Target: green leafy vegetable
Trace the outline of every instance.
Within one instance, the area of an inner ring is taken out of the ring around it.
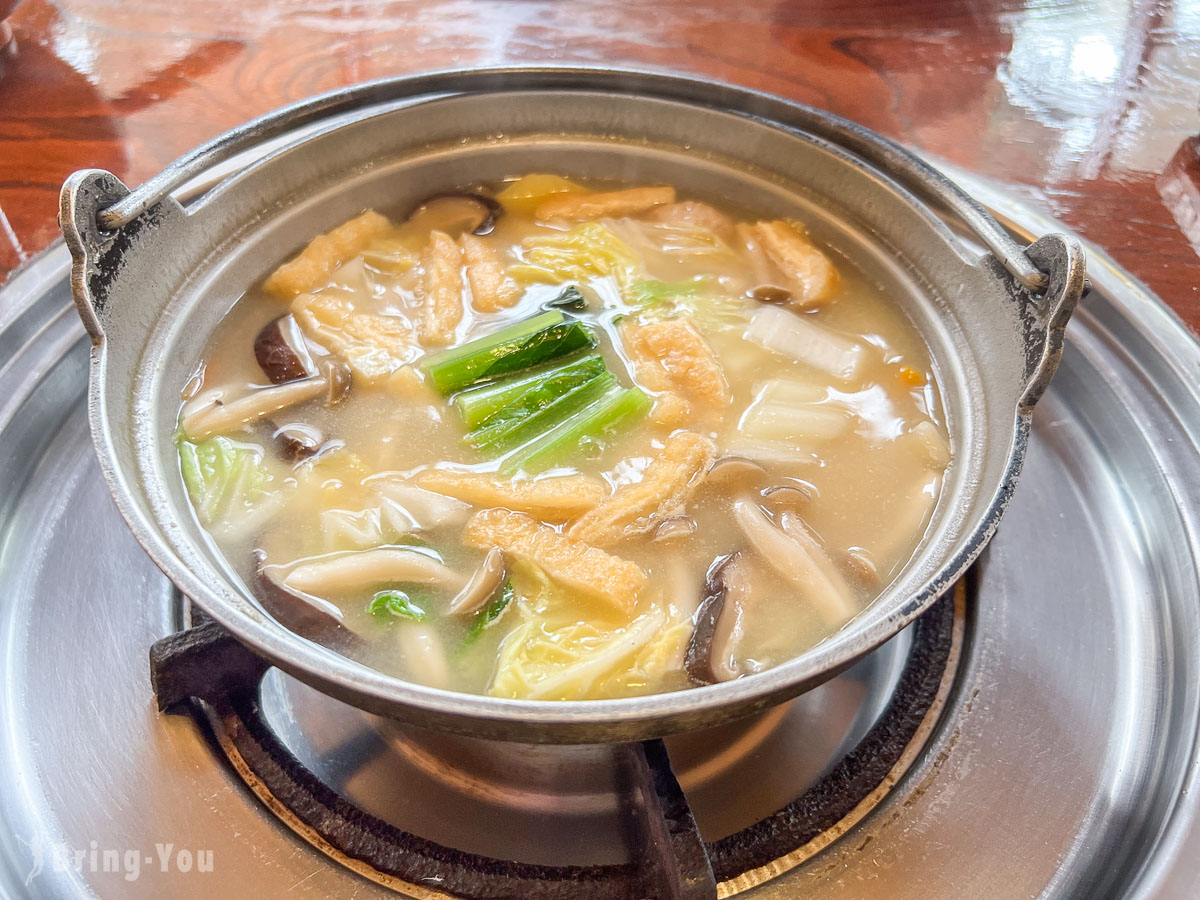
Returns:
[[[514,352],[531,336],[544,329],[563,322],[565,317],[560,311],[549,311],[491,334],[427,358],[419,366],[427,373],[437,388],[444,393],[451,393],[480,379],[480,374],[500,358]]]
[[[755,307],[744,298],[731,295],[723,291],[708,278],[701,276],[688,281],[668,282],[651,280],[639,281],[631,286],[628,293],[630,303],[640,307],[638,317],[645,322],[678,315],[687,315],[703,327],[719,330],[746,325]]]
[[[527,369],[531,367],[585,348],[596,347],[597,340],[593,332],[581,322],[573,321],[550,326],[530,336],[511,352],[494,360],[475,377],[475,381],[494,378]]]
[[[535,322],[549,316],[557,317],[559,321],[546,325],[531,333],[496,341],[494,337],[482,339],[486,343],[478,347],[472,342],[432,358],[424,364],[425,370],[442,393],[450,393],[476,383],[524,370],[585,348],[596,346],[597,339],[591,330],[578,321],[563,322],[560,311],[543,314],[528,321]]]
[[[577,594],[552,581],[540,567],[518,558],[510,570],[517,600],[502,631],[504,635],[496,649],[489,695],[529,699],[583,699],[606,696],[641,685],[655,683],[668,671],[677,667],[694,629],[691,615],[671,615],[665,608],[655,606],[628,622],[580,615]]]
[[[388,617],[396,617],[409,619],[415,621],[424,621],[427,612],[413,598],[409,593],[396,589],[378,591],[368,605],[368,611],[373,615],[381,618]]]
[[[586,309],[588,304],[586,299],[575,285],[569,285],[554,299],[543,304],[544,307],[567,309],[574,311],[581,311]]]
[[[642,280],[631,285],[628,293],[630,302],[641,306],[661,304],[675,298],[685,296],[692,296],[698,293],[703,286],[702,282],[695,280],[672,282],[666,282],[655,280]]]
[[[475,641],[500,618],[513,601],[515,595],[512,580],[506,580],[488,604],[476,614],[463,640],[463,645],[469,645]]]
[[[478,429],[469,433],[464,440],[476,449],[493,454],[519,445],[536,437],[583,409],[617,384],[615,376],[605,372],[562,393],[551,386],[535,388],[490,418]]]
[[[679,663],[694,627],[690,617],[672,621],[663,610],[655,609],[618,628],[575,616],[569,621],[557,621],[550,625],[531,617],[513,627],[499,645],[489,695],[521,699],[554,700],[577,700],[596,699],[624,692],[639,685],[654,684]]]
[[[456,394],[453,402],[467,428],[475,428],[505,407],[527,393],[544,385],[564,393],[572,388],[589,380],[606,371],[604,360],[597,354],[589,354],[580,358],[562,362],[556,362],[522,375],[478,386]]]
[[[501,466],[500,473],[506,477],[520,470],[532,473],[544,467],[571,450],[576,450],[584,440],[600,440],[627,422],[645,415],[651,405],[649,397],[637,387],[626,389],[614,386],[601,397],[575,415],[513,453]]]
[[[228,520],[264,497],[272,480],[270,475],[263,466],[263,450],[256,445],[235,441],[219,435],[199,442],[188,441],[181,433],[177,440],[182,476],[193,504],[202,523],[208,526],[219,520]]]

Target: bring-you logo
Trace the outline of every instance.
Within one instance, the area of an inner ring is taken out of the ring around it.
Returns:
[[[35,834],[30,840],[21,839],[30,852],[30,868],[24,883],[29,887],[47,871],[62,873],[73,871],[83,875],[107,875],[119,877],[131,882],[136,881],[148,872],[184,875],[201,875],[214,872],[214,850],[181,847],[169,842],[154,843],[150,848],[103,846],[98,840],[92,840],[84,847],[76,847],[66,842],[50,840],[43,835]]]

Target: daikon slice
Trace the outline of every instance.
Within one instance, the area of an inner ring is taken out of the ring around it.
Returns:
[[[864,358],[865,348],[862,344],[818,324],[808,315],[801,316],[778,307],[767,306],[756,312],[744,336],[767,349],[779,353],[844,381],[851,381],[857,377]]]

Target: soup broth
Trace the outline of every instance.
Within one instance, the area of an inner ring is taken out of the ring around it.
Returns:
[[[659,186],[621,186],[536,174],[435,197],[394,220],[371,210],[317,239],[238,301],[213,335],[183,395],[177,439],[183,476],[199,522],[270,613],[290,628],[398,677],[442,688],[522,699],[571,700],[637,695],[744,677],[784,662],[829,637],[872,601],[911,557],[931,515],[951,453],[927,347],[897,306],[834,247],[817,247],[798,221],[766,221]]]

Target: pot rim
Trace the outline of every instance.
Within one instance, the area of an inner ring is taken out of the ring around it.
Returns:
[[[521,67],[517,68],[460,70],[381,80],[323,94],[246,123],[177,161],[131,194],[113,177],[108,197],[80,197],[90,172],[78,173],[64,186],[62,223],[75,262],[71,279],[79,307],[93,339],[89,416],[104,476],[123,516],[143,548],[180,590],[244,643],[282,669],[360,707],[404,717],[395,706],[425,713],[424,725],[464,731],[453,723],[463,718],[509,731],[482,729],[487,735],[522,740],[589,740],[577,734],[590,726],[604,726],[625,739],[683,729],[724,708],[737,707],[741,714],[782,701],[828,678],[896,635],[956,582],[987,545],[1011,496],[1025,455],[1032,407],[1056,366],[1062,330],[1082,287],[1082,262],[1067,249],[1068,265],[1050,284],[1053,329],[1048,326],[1046,351],[1014,413],[1013,438],[1004,472],[977,526],[953,557],[941,564],[919,592],[884,615],[870,615],[871,605],[823,642],[766,671],[724,683],[633,697],[578,701],[517,700],[434,688],[388,675],[299,636],[264,614],[260,621],[224,602],[178,557],[157,526],[129,496],[104,417],[106,357],[104,337],[87,295],[86,274],[89,234],[78,222],[81,211],[117,227],[147,212],[161,198],[222,158],[307,122],[319,121],[338,110],[359,109],[365,117],[394,108],[380,103],[435,93],[510,91],[538,87],[550,90],[609,90],[707,105],[764,118],[771,127],[797,130],[765,111],[773,108],[818,121],[859,148],[864,146],[924,177],[923,187],[962,218],[981,217],[998,231],[1002,228],[977,204],[909,152],[852,122],[819,110],[759,92],[653,72],[582,68]],[[236,183],[236,178],[220,183],[214,195]],[[290,148],[313,138],[310,133],[286,145]],[[1021,247],[1005,236],[1031,266]],[[995,248],[978,226],[975,233]]]

